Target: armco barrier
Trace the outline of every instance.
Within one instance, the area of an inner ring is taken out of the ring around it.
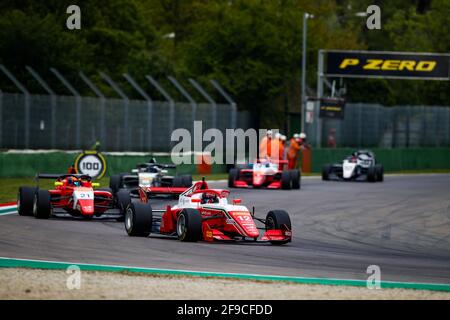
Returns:
[[[378,161],[383,164],[386,172],[409,170],[450,169],[450,148],[400,148],[398,149],[371,149],[375,154]],[[321,172],[323,165],[330,163],[335,163],[341,161],[346,156],[350,155],[356,149],[344,148],[340,149],[312,149],[312,156],[313,172]]]
[[[77,153],[61,152],[11,153],[3,151],[0,155],[0,177],[30,177],[39,172],[54,173],[64,173],[75,160]],[[375,153],[378,159],[384,166],[386,172],[409,170],[450,169],[450,148],[410,148],[408,149],[372,149]],[[148,161],[151,155],[112,155],[106,154],[105,157],[107,161],[107,175],[123,172],[128,172],[139,163]],[[324,164],[333,163],[340,161],[355,149],[312,149],[312,168],[313,172],[320,172]],[[181,165],[178,170],[179,173],[196,173],[196,165]],[[170,162],[170,156],[155,156],[156,160],[163,163]],[[225,166],[217,165],[212,168],[213,173],[221,172],[225,172]]]
[[[0,154],[0,177],[31,177],[38,173],[63,173],[67,172],[68,168],[74,161],[78,153],[60,152],[13,153],[4,152]],[[170,156],[134,155],[112,155],[104,154],[107,164],[107,176],[123,172],[130,172],[131,169],[135,168],[138,163],[148,162],[150,158],[154,157],[158,162],[167,163],[171,162]],[[182,165],[177,168],[177,173],[196,173],[196,165]],[[225,172],[225,166],[213,166],[213,172]]]

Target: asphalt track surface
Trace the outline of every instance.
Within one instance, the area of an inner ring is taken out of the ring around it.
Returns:
[[[37,220],[32,217],[21,217],[16,214],[0,216],[0,257],[72,262],[204,271],[366,280],[368,276],[366,272],[369,265],[380,266],[382,281],[400,281],[450,284],[450,175],[406,175],[402,176],[387,176],[384,183],[342,182],[324,182],[316,178],[302,179],[302,190],[288,191],[272,190],[232,189],[232,197],[241,198],[248,207],[256,206],[256,215],[262,217],[271,209],[283,209],[289,212],[293,225],[294,241],[286,246],[272,246],[266,243],[184,243],[177,240],[157,237],[135,238],[127,236],[122,223],[109,220],[82,221],[62,218],[46,220]],[[158,209],[175,201],[153,200],[153,208]],[[211,188],[225,187],[225,182],[210,183]]]

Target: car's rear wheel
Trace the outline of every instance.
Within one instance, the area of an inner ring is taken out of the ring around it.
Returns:
[[[112,175],[110,178],[110,187],[113,192],[114,193],[115,193],[121,188],[122,182],[122,176],[120,175]]]
[[[239,171],[241,171],[237,168],[231,168],[228,175],[228,186],[229,188],[233,188],[235,185],[235,181],[239,179]]]
[[[147,237],[151,232],[153,224],[152,209],[150,203],[132,202],[127,208],[125,215],[125,228],[129,236],[140,237]]]
[[[37,190],[35,194],[33,205],[33,215],[38,219],[46,219],[50,218],[52,210],[51,205],[51,198],[50,194],[48,190]]]
[[[284,225],[290,230],[292,230],[291,223],[291,221],[289,215],[286,211],[282,210],[271,210],[273,211],[269,211],[266,217],[265,224],[266,230],[272,230],[281,229],[282,225]],[[285,244],[289,242],[290,242],[290,240],[287,240],[283,241],[271,241],[272,244],[277,245]]]
[[[173,179],[173,187],[182,187],[184,186],[183,181],[183,176],[175,176]]]
[[[190,175],[183,175],[182,178],[182,182],[183,186],[188,188],[192,186],[192,176]]]
[[[374,166],[372,166],[368,168],[367,174],[367,178],[369,182],[376,182],[377,180],[377,174],[376,167]]]
[[[283,171],[281,174],[281,188],[284,190],[290,190],[292,187],[292,182],[291,175],[290,171]]]
[[[296,169],[292,169],[294,170],[291,170],[292,188],[293,189],[300,189],[301,187],[301,174],[300,170]]]
[[[380,164],[379,164],[374,167],[376,167],[377,175],[377,181],[381,182],[384,181],[384,167]]]
[[[26,187],[20,187],[19,190],[17,200],[17,207],[19,215],[24,216],[29,216],[33,215],[33,205],[34,197],[36,192],[36,188],[32,187],[28,187],[24,186]]]
[[[177,228],[177,233],[179,240],[189,242],[193,242],[197,241],[202,240],[202,219],[201,214],[198,210],[194,209],[185,209],[178,214],[176,230]]]
[[[129,190],[124,189],[120,189],[116,194],[116,204],[122,216],[116,219],[116,220],[120,222],[124,221],[125,214],[127,209],[131,202],[131,198]]]
[[[328,181],[329,179],[329,175],[331,171],[331,165],[325,165],[324,167],[323,165],[322,172],[322,180],[324,181]]]

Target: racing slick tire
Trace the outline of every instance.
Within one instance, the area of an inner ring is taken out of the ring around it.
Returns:
[[[376,182],[377,180],[377,171],[375,166],[372,166],[368,168],[367,175],[367,180],[370,182]]]
[[[202,229],[202,220],[201,213],[195,209],[191,209],[187,208],[180,212],[177,219],[177,223],[176,228],[179,241],[194,242],[201,240],[203,236]]]
[[[228,186],[229,188],[233,188],[236,180],[238,180],[239,176],[239,174],[240,170],[237,168],[231,168],[228,175]]]
[[[293,189],[300,189],[301,187],[301,174],[300,170],[296,169],[292,170],[291,170],[292,188]]]
[[[292,230],[291,223],[291,221],[289,215],[286,211],[282,210],[271,210],[273,211],[269,211],[266,217],[266,221],[265,224],[266,230],[277,229],[281,229],[281,225],[286,225],[289,230]],[[269,241],[274,245],[281,245],[290,242],[290,240],[287,240],[283,241]]]
[[[114,194],[115,193],[120,189],[122,182],[122,176],[120,175],[113,175],[110,177],[110,181],[109,185]]]
[[[122,222],[123,222],[125,218],[125,214],[128,207],[131,203],[131,198],[130,193],[128,190],[124,189],[119,189],[119,190],[116,194],[116,204],[122,215],[122,216],[116,219],[117,221]]]
[[[51,217],[52,210],[51,203],[51,199],[50,192],[47,190],[41,190],[37,189],[37,190],[34,197],[33,208],[33,214],[35,218],[40,219],[47,219]]]
[[[290,171],[283,171],[281,174],[281,188],[284,190],[290,190],[292,187],[292,180]]]
[[[182,182],[183,186],[188,188],[192,186],[192,176],[190,175],[184,175],[180,176],[182,177]]]
[[[379,164],[375,166],[377,174],[377,181],[381,182],[384,181],[384,167],[380,164]]]
[[[181,187],[185,186],[183,184],[183,176],[176,176],[173,178],[173,182],[172,186],[175,187]]]
[[[331,171],[331,165],[325,165],[324,167],[323,165],[322,172],[322,180],[324,181],[328,181],[329,179],[329,175]]]
[[[150,204],[151,203],[131,202],[126,211],[125,216],[124,222],[126,231],[128,235],[134,237],[147,237],[151,232],[153,224],[152,208]]]
[[[33,214],[33,206],[34,196],[36,192],[36,188],[32,187],[20,187],[19,190],[17,200],[17,207],[19,215],[24,216],[32,216]]]

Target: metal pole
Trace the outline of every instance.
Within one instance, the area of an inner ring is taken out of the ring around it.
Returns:
[[[123,149],[125,150],[130,147],[129,144],[129,99],[126,95],[116,83],[107,75],[103,72],[99,72],[100,75],[119,96],[123,99],[124,103],[124,133],[123,135],[124,147]]]
[[[174,101],[170,95],[167,92],[159,83],[159,82],[155,80],[152,76],[148,75],[145,75],[146,79],[160,92],[169,103],[170,110],[169,123],[169,135],[170,133],[170,136],[174,129],[175,121],[175,105]],[[169,139],[169,144],[171,145],[172,143]]]
[[[141,86],[128,74],[122,74],[125,78],[130,84],[147,102],[147,129],[148,135],[147,133],[148,143],[148,150],[152,152],[152,136],[153,138],[152,131],[153,109],[153,102],[149,95],[145,92]],[[142,143],[141,150],[143,149],[143,141]],[[141,132],[143,135],[142,131]]]
[[[0,148],[1,148],[5,147],[3,145],[3,93],[1,89],[0,92]]]
[[[30,95],[29,91],[25,88],[25,86],[21,84],[13,74],[4,66],[0,64],[0,70],[2,70],[5,74],[16,86],[25,96],[25,129],[24,127],[25,133],[24,145],[27,150],[29,148],[30,126]]]
[[[58,70],[54,68],[50,68],[50,71],[55,74],[55,75],[71,93],[75,96],[76,104],[76,115],[75,119],[76,123],[75,128],[76,135],[75,138],[76,148],[80,149],[81,147],[81,96],[75,88],[69,83],[67,79],[63,77],[61,73]]]
[[[216,80],[212,79],[210,81],[211,83],[225,99],[229,103],[232,110],[231,111],[231,118],[230,125],[231,123],[231,128],[236,128],[237,124],[237,105],[233,99],[231,97]]]
[[[302,66],[301,89],[301,122],[302,120],[301,127],[301,131],[304,132],[305,130],[305,120],[306,98],[306,56],[307,34],[307,25],[308,13],[305,12],[303,15],[303,33],[302,56]]]
[[[213,128],[217,128],[217,104],[215,101],[206,91],[197,81],[191,78],[187,79],[191,84],[212,106],[212,116],[211,114],[212,120],[212,126]]]
[[[106,99],[104,95],[96,85],[81,71],[80,70],[79,75],[81,78],[87,85],[100,99],[100,140],[105,146],[106,144]]]
[[[32,75],[35,80],[39,83],[50,96],[51,102],[51,145],[54,150],[56,146],[56,94],[50,87],[46,81],[32,68],[28,66],[26,66],[27,71]]]
[[[170,76],[168,76],[169,81],[173,84],[184,97],[190,102],[192,109],[192,127],[193,125],[194,126],[194,122],[196,118],[196,115],[197,103],[193,98],[187,91],[174,77]],[[192,128],[192,132],[193,132],[194,128],[193,126]]]
[[[317,97],[318,101],[315,103],[317,103],[315,115],[316,121],[316,147],[319,148],[321,147],[321,134],[322,136],[321,128],[322,130],[321,125],[322,125],[321,120],[319,116],[320,106],[320,99],[322,98],[323,92],[323,68],[324,60],[323,58],[324,52],[323,50],[319,50],[318,55],[318,60],[317,81]]]

